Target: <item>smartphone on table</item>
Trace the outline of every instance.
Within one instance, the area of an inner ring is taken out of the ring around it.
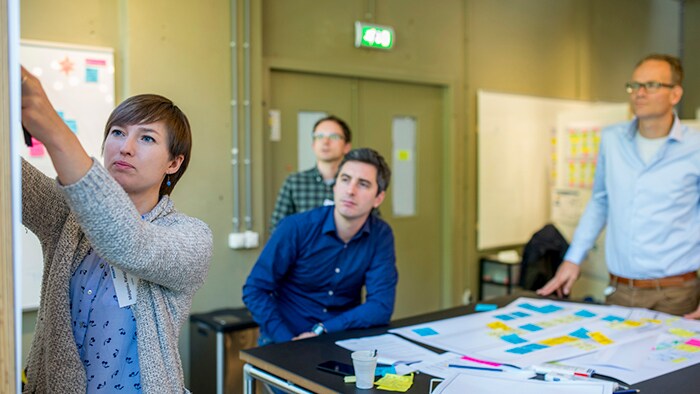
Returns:
[[[332,360],[328,360],[317,365],[317,369],[334,374],[342,376],[354,376],[354,369],[352,365]]]

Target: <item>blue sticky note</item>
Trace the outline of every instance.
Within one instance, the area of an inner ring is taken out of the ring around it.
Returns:
[[[605,317],[601,320],[612,322],[620,322],[625,320],[623,318],[611,315]]]
[[[539,307],[539,312],[544,313],[550,313],[558,311],[562,309],[562,307],[557,306],[553,305],[549,304],[551,305],[544,306],[540,308]]]
[[[587,339],[589,338],[588,334],[588,330],[585,329],[585,328],[581,328],[579,329],[574,331],[568,334],[571,336],[583,339]]]
[[[530,344],[510,349],[506,351],[511,353],[518,354],[526,354],[531,352],[534,351],[542,349],[547,348],[547,346],[539,344],[533,343]]]
[[[476,312],[489,311],[495,310],[499,307],[497,305],[493,304],[478,304],[475,306],[475,310]]]
[[[417,334],[421,336],[425,336],[436,335],[438,334],[438,332],[429,327],[426,327],[422,328],[412,329]]]
[[[528,331],[535,332],[541,330],[543,328],[534,324],[527,324],[519,327],[520,328]]]
[[[73,133],[76,133],[77,131],[77,121],[73,119],[64,119],[65,124],[66,124]]]
[[[586,310],[581,310],[575,313],[576,316],[588,318],[596,316],[596,314]]]
[[[501,336],[501,339],[506,341],[510,343],[517,344],[523,343],[528,341],[515,334],[511,334],[509,335]]]
[[[507,321],[515,319],[515,318],[507,314],[501,314],[503,315],[499,315],[493,316],[496,318],[505,321]]]
[[[526,317],[531,316],[528,314],[523,312],[518,311],[514,312],[511,314],[517,317]]]
[[[98,82],[98,69],[94,68],[88,68],[90,67],[86,68],[85,78],[85,82],[90,83],[94,83]]]
[[[384,376],[387,374],[396,374],[396,371],[394,366],[377,366],[375,370],[375,376],[379,375]]]
[[[523,303],[525,304],[519,304],[518,306],[522,308],[534,311],[539,311],[539,308],[533,305],[528,303]]]

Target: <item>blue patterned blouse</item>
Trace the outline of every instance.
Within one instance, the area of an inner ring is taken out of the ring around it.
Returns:
[[[86,371],[87,381],[87,393],[106,392],[117,392],[132,393],[141,392],[140,371],[137,349],[137,340],[136,323],[131,307],[120,308],[111,277],[109,265],[91,249],[88,255],[73,274],[70,285],[72,328],[78,351]]]

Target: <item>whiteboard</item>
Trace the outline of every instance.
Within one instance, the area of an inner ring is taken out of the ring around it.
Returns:
[[[115,104],[114,57],[112,49],[23,40],[20,44],[20,61],[25,68],[39,78],[53,106],[69,127],[77,136],[89,155],[101,159],[101,148],[104,125]],[[22,277],[21,290],[22,308],[25,310],[38,308],[43,265],[43,258],[40,244],[35,235],[28,231],[23,231],[21,240],[22,248]],[[55,177],[56,173],[44,148],[38,141],[34,141],[34,146],[30,148],[22,145],[21,156],[50,177]]]
[[[480,250],[526,243],[536,231],[550,221],[550,190],[554,183],[557,149],[555,144],[558,126],[561,121],[561,114],[570,112],[578,114],[592,108],[600,109],[606,116],[602,125],[612,122],[611,118],[621,121],[626,117],[626,103],[598,103],[479,91],[477,95],[478,150],[477,215],[478,225],[477,246]],[[610,111],[619,114],[619,118],[607,116]],[[596,118],[595,112],[591,112],[591,117]]]

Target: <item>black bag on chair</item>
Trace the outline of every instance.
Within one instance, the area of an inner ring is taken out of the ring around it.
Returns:
[[[526,290],[537,290],[546,284],[554,275],[557,269],[561,263],[568,248],[569,244],[556,227],[551,224],[547,224],[533,235],[526,245],[523,252],[519,285]]]

